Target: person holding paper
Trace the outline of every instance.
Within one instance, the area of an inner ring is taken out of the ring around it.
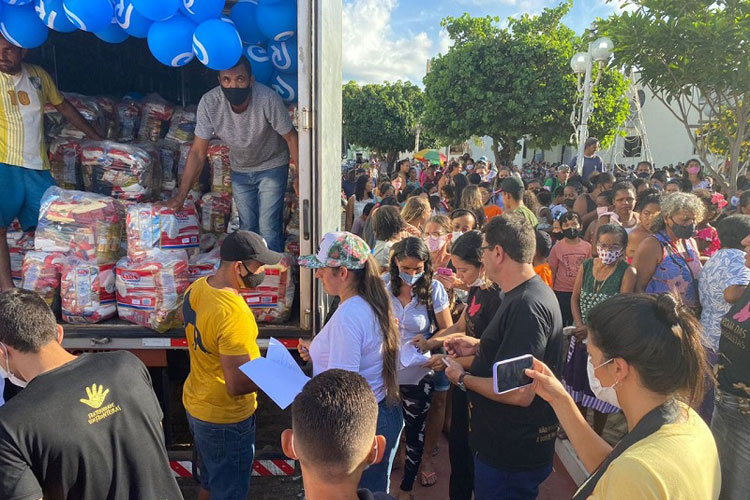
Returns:
[[[261,355],[256,340],[259,332],[253,315],[238,290],[260,286],[264,278],[263,266],[278,264],[282,255],[269,250],[264,239],[255,233],[241,230],[227,236],[220,250],[221,264],[216,274],[198,280],[189,287],[184,298],[183,311],[190,361],[190,372],[183,388],[183,402],[200,463],[200,485],[198,500],[247,500],[254,453],[255,434],[256,385],[240,371],[239,366]]]
[[[304,361],[312,360],[314,375],[336,368],[359,373],[368,381],[378,403],[377,434],[386,437],[384,458],[381,462],[368,468],[363,474],[359,486],[375,492],[388,492],[390,475],[403,424],[403,416],[400,403],[397,372],[400,340],[391,304],[383,282],[378,275],[379,267],[364,240],[349,232],[335,232],[324,235],[318,254],[301,257],[299,261],[301,266],[316,269],[316,277],[320,279],[326,294],[339,297],[340,304],[327,323],[311,342],[301,339],[298,349]]]
[[[357,488],[364,469],[382,461],[386,446],[386,437],[376,434],[378,415],[378,405],[367,381],[360,374],[340,369],[332,369],[315,376],[295,398],[292,407],[292,429],[284,430],[281,438],[282,448],[287,456],[300,462],[306,500],[329,500],[334,498],[368,500],[394,500],[386,493]]]

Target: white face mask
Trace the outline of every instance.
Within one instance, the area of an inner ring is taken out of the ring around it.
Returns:
[[[595,374],[595,370],[596,370],[613,361],[613,358],[595,367],[593,366],[590,355],[588,356],[587,365],[587,370],[588,378],[591,390],[597,398],[615,407],[620,408],[620,406],[616,392],[614,388],[619,381],[617,381],[611,386],[607,387],[603,387]]]
[[[16,376],[10,371],[9,358],[8,351],[5,345],[0,343],[0,345],[2,348],[6,362],[5,368],[0,362],[0,378],[6,378],[13,384],[17,386],[22,388],[26,387],[28,383],[20,379]]]
[[[460,231],[454,231],[452,234],[452,243],[455,243],[459,237],[463,235],[464,233]]]
[[[471,284],[471,287],[477,287],[482,285],[483,281],[481,277],[481,276],[477,278],[473,284]]]

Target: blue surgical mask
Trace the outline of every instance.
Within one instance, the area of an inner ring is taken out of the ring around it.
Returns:
[[[419,279],[421,279],[424,273],[422,272],[412,275],[408,274],[402,271],[399,275],[403,282],[409,286],[414,286]]]

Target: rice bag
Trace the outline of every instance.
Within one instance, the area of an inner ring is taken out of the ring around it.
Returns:
[[[157,248],[165,250],[200,248],[200,235],[198,219],[196,209],[192,203],[186,202],[182,209],[177,211],[164,207],[158,207],[151,203],[131,205],[127,210],[127,255],[132,259],[139,259],[144,257],[150,249]]]
[[[264,266],[265,272],[265,279],[259,287],[252,289],[240,289],[240,294],[251,309],[257,321],[261,323],[282,323],[288,321],[291,314],[295,292],[295,286],[292,275],[292,266],[295,259],[290,255],[285,253],[279,264],[272,266],[268,265]]]
[[[202,196],[200,201],[201,213],[201,227],[204,231],[216,233],[222,233],[226,231],[228,221],[232,207],[232,198],[230,194],[226,193],[209,192]]]
[[[77,324],[88,323],[95,323],[115,317],[117,313],[115,286],[114,264],[98,265],[73,257],[62,259],[61,268],[62,281],[61,288],[62,317],[65,322]]]
[[[167,132],[166,139],[180,143],[189,142],[193,140],[194,136],[194,131],[196,124],[196,120],[197,106],[189,106],[185,108],[179,107],[174,111],[171,119],[169,131]]]
[[[216,248],[206,253],[202,253],[194,256],[189,259],[188,273],[189,275],[189,282],[192,283],[201,278],[213,275],[217,272],[221,262],[219,248]]]
[[[209,144],[207,155],[208,160],[211,171],[211,191],[221,193],[231,194],[232,192],[230,159],[229,154],[229,146],[219,140],[212,140]]]
[[[64,256],[62,252],[50,252],[30,251],[25,254],[23,259],[21,288],[36,292],[46,301],[51,307],[60,288],[61,278],[61,266]]]
[[[143,102],[140,125],[138,136],[139,141],[144,141],[157,142],[162,136],[162,130],[169,122],[174,111],[174,107],[157,94],[151,94]]]
[[[117,104],[116,111],[120,125],[119,140],[123,142],[130,142],[136,139],[140,125],[142,106],[139,102],[129,98],[126,98]]]
[[[81,164],[82,141],[78,139],[61,137],[50,141],[49,146],[48,155],[51,167],[51,174],[59,187],[66,189],[76,189],[82,185]]]
[[[114,263],[119,259],[125,215],[121,204],[112,198],[88,192],[65,190],[54,186],[47,189],[42,198],[39,219],[34,241],[35,250],[49,252],[68,252],[87,261],[103,264]]]
[[[126,257],[117,262],[116,269],[116,290],[118,315],[121,319],[161,332],[182,326],[181,309],[185,291],[189,285],[187,256],[183,251],[181,255],[152,248],[143,259],[135,261]]]
[[[82,149],[82,161],[83,179],[86,190],[120,199],[141,202],[153,200],[161,188],[161,170],[157,148],[150,144],[123,144],[111,141],[84,141]]]

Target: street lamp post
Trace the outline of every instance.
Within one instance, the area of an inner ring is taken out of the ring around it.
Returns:
[[[593,107],[592,92],[594,87],[599,83],[603,67],[612,55],[613,49],[613,42],[608,37],[602,37],[589,44],[588,51],[575,54],[571,59],[570,66],[577,78],[577,89],[579,94],[583,91],[583,100],[580,113],[579,123],[577,128],[578,150],[576,160],[576,168],[582,173],[584,146],[588,136],[588,121]],[[595,61],[599,67],[596,78],[592,82],[593,65]],[[583,84],[580,82],[583,75]]]

